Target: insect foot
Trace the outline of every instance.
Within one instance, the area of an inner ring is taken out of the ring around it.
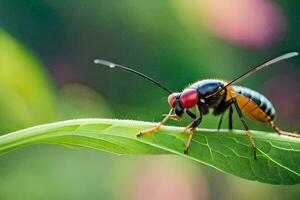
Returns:
[[[253,149],[254,159],[257,160],[256,151],[256,146],[253,146]]]
[[[184,154],[187,155],[188,155],[189,149],[189,147],[188,147],[184,149]]]
[[[141,133],[140,131],[137,135],[137,138],[144,136],[143,135],[142,131]]]
[[[149,135],[154,133],[159,130],[159,129],[161,125],[160,123],[159,125],[157,125],[152,128],[142,131],[137,134],[137,137],[140,137],[145,135]]]

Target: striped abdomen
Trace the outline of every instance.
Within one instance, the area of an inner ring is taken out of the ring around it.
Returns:
[[[268,122],[274,119],[275,117],[275,110],[273,106],[269,100],[261,94],[253,90],[244,87],[238,86],[231,86],[228,91],[229,91],[229,97],[231,94],[231,96],[236,98],[240,108],[244,115],[246,115],[248,118],[262,122]]]

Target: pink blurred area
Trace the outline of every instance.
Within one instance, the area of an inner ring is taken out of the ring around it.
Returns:
[[[207,0],[204,9],[204,23],[212,33],[219,37],[229,41],[241,47],[253,49],[261,49],[269,47],[274,43],[282,38],[285,31],[285,18],[280,8],[275,3],[268,0],[225,0],[221,1],[213,0],[214,1]]]

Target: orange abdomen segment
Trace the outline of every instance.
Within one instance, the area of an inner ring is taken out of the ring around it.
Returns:
[[[228,88],[228,98],[230,98],[235,97],[242,112],[242,113],[250,119],[266,123],[274,119],[275,117],[275,110],[270,101],[265,97],[261,94],[253,90],[244,87],[236,86],[231,86],[233,87]]]

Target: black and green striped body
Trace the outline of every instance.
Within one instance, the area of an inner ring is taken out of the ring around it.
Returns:
[[[245,115],[251,119],[256,120],[262,122],[268,122],[272,121],[275,117],[275,110],[273,106],[269,100],[266,97],[259,93],[255,91],[245,87],[237,86],[232,86],[229,88],[229,96],[233,97],[234,96],[236,98],[240,108],[244,115]]]

